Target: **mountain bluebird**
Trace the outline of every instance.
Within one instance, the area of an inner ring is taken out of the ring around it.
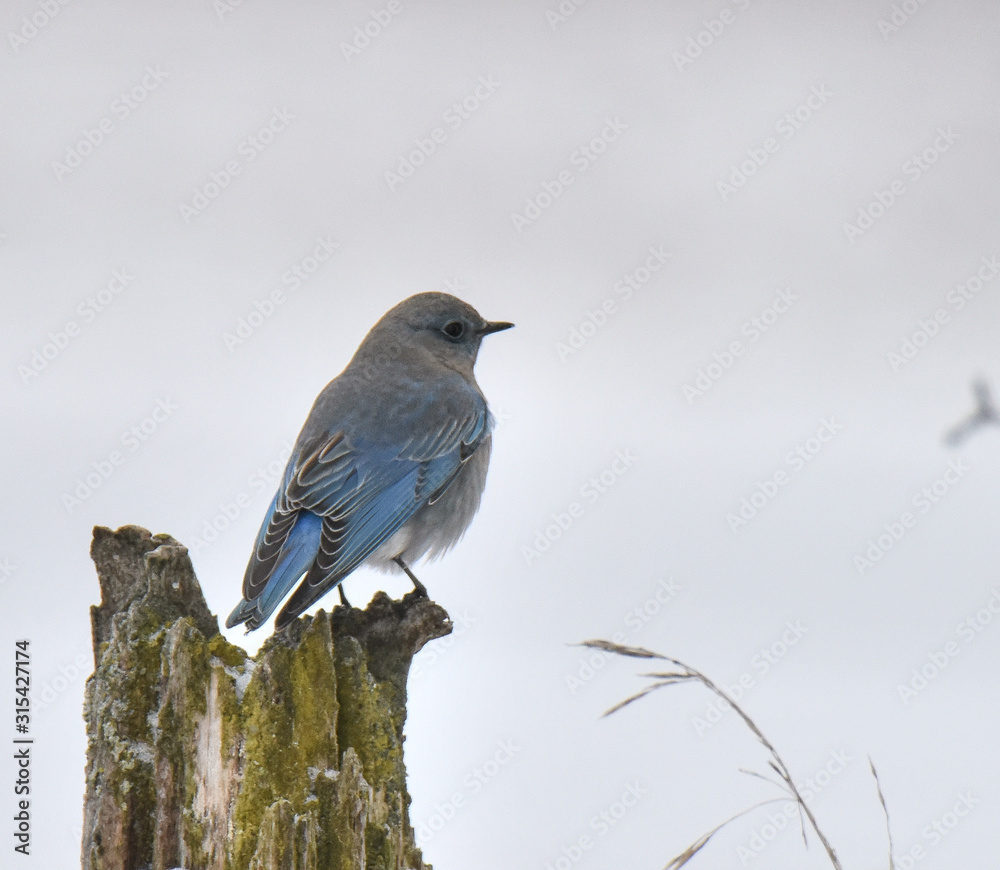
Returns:
[[[303,578],[276,618],[275,629],[280,630],[362,564],[382,570],[403,570],[421,593],[426,591],[407,566],[422,557],[437,558],[459,541],[479,506],[489,463],[493,418],[472,372],[483,336],[512,327],[510,322],[487,322],[471,306],[446,293],[431,292],[414,295],[389,310],[366,336],[348,365],[319,395],[294,446],[279,487],[261,527],[243,581],[243,598],[227,619],[227,628],[246,622],[248,632],[261,626],[296,583]]]

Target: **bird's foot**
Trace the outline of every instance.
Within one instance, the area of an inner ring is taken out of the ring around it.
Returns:
[[[429,598],[428,593],[426,588],[405,563],[401,557],[396,557],[393,561],[403,570],[412,582],[415,590],[418,595],[425,598]]]

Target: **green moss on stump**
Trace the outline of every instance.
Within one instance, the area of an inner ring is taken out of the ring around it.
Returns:
[[[294,646],[284,637],[269,640],[259,654],[258,663],[242,702],[242,729],[245,736],[243,781],[234,812],[235,836],[233,853],[237,866],[245,866],[254,854],[260,827],[270,806],[281,798],[287,801],[296,813],[308,812],[307,801],[312,793],[309,770],[338,769],[339,761],[336,728],[338,704],[332,639],[328,620],[316,615],[299,634],[298,643]]]

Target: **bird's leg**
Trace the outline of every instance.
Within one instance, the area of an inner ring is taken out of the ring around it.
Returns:
[[[395,557],[393,560],[406,574],[410,578],[414,585],[416,592],[423,597],[428,597],[427,589],[419,580],[405,563],[401,557]]]
[[[346,597],[343,587],[342,581],[337,587],[340,599],[342,604],[350,609],[352,606]]]

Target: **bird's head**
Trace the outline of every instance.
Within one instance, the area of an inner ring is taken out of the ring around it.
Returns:
[[[388,311],[372,329],[361,346],[368,352],[380,350],[392,356],[397,356],[408,351],[422,351],[431,355],[439,362],[470,377],[484,336],[510,328],[515,324],[503,321],[487,321],[471,306],[454,296],[440,292],[426,292],[409,297]]]

